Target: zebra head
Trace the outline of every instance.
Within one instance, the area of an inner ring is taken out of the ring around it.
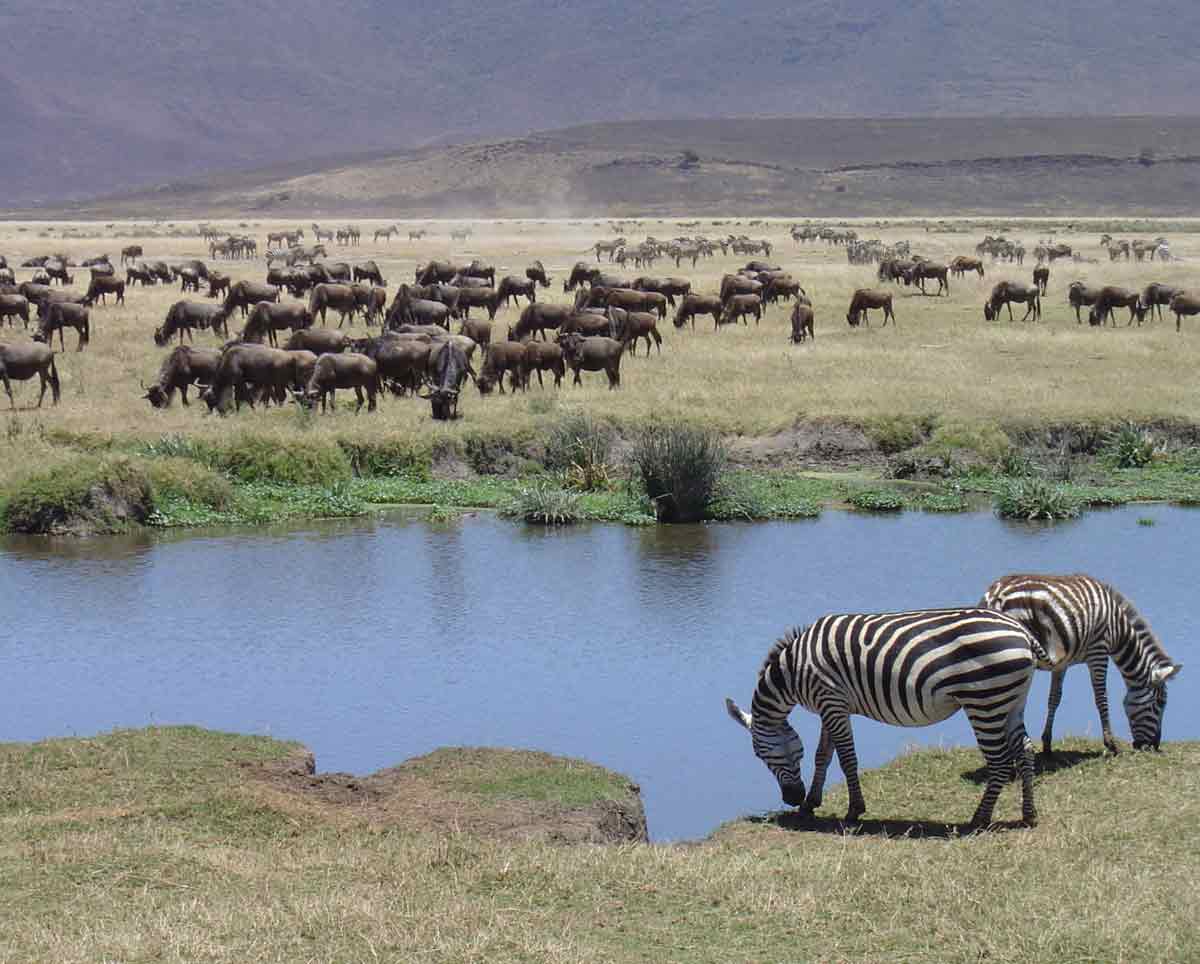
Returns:
[[[1123,702],[1135,749],[1160,749],[1163,716],[1167,702],[1167,691],[1166,682],[1182,669],[1182,664],[1174,663],[1153,668],[1144,685],[1129,685]]]
[[[778,781],[784,803],[789,806],[803,806],[805,799],[805,786],[801,770],[804,752],[803,744],[800,737],[785,719],[770,725],[760,723],[749,714],[744,712],[731,700],[726,698],[726,707],[730,716],[751,733],[753,749],[756,755],[768,768]]]

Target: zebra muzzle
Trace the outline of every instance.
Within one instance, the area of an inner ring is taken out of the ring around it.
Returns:
[[[802,807],[805,803],[805,788],[803,783],[797,783],[795,784],[781,785],[782,798],[786,805],[796,807]]]

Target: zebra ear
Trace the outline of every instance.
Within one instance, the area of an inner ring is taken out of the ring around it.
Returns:
[[[727,711],[733,720],[741,725],[748,730],[751,728],[752,718],[750,714],[744,713],[731,699],[726,698],[725,703]]]
[[[1151,671],[1150,679],[1153,686],[1161,685],[1178,674],[1182,668],[1182,664],[1175,663],[1167,666],[1160,666]]]

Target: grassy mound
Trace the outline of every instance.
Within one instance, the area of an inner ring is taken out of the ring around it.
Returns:
[[[53,470],[28,476],[8,492],[1,517],[5,528],[13,532],[83,535],[120,532],[147,520],[153,510],[153,483],[142,462],[125,457],[106,457],[84,456],[63,464]]]

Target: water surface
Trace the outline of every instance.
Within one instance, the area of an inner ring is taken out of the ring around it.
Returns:
[[[443,745],[506,745],[584,757],[627,774],[641,785],[653,837],[664,840],[705,835],[723,820],[780,806],[773,778],[753,756],[747,735],[726,718],[722,703],[726,694],[746,705],[765,651],[783,630],[831,611],[865,611],[975,603],[991,580],[1010,571],[1086,572],[1112,581],[1140,606],[1176,659],[1191,662],[1195,628],[1190,560],[1200,536],[1200,512],[1167,506],[1139,506],[1101,512],[1050,529],[1007,524],[985,514],[876,516],[832,511],[813,521],[635,529],[604,525],[550,531],[513,525],[484,515],[444,527],[402,517],[312,525],[300,530],[89,540],[8,539],[0,543],[0,606],[7,630],[0,640],[0,740],[27,740],[178,722],[299,740],[314,750],[320,769],[367,773]],[[902,730],[855,719],[856,741],[863,766],[880,764],[913,743],[974,744],[964,717],[932,727]],[[1096,735],[1098,725],[1084,669],[1068,675],[1057,731]],[[1200,721],[1186,671],[1173,686],[1165,737],[1200,737]],[[1049,675],[1039,673],[1026,719],[1032,735],[1040,734]],[[800,710],[792,716],[811,757],[818,728],[816,718]],[[1120,676],[1109,673],[1118,735],[1126,736]]]

